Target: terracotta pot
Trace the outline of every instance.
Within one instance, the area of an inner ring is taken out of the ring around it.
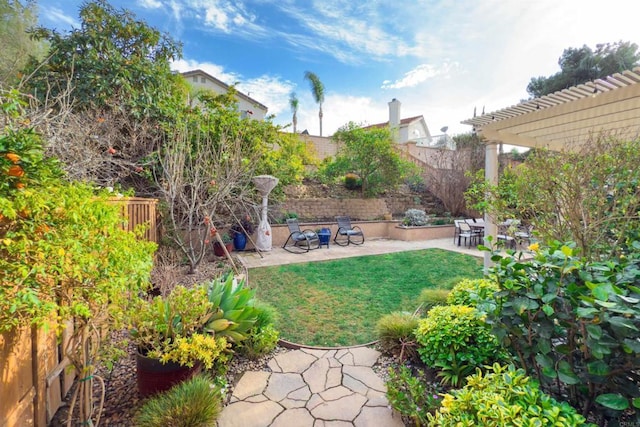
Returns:
[[[197,364],[191,368],[177,364],[179,363],[170,362],[163,364],[158,360],[144,356],[136,352],[136,369],[138,390],[142,397],[146,397],[168,390],[176,384],[190,378],[194,375],[200,372],[202,368],[201,364]]]
[[[219,257],[224,257],[225,253],[222,246],[221,246],[219,242],[214,242],[214,254]],[[224,244],[228,252],[231,252],[233,249],[233,241]]]

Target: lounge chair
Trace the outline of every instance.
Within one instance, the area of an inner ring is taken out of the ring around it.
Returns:
[[[316,232],[310,229],[302,230],[301,229],[297,219],[293,218],[290,218],[286,220],[290,233],[282,248],[292,253],[306,253],[313,249],[316,249],[320,247],[320,241]]]
[[[362,245],[365,240],[364,234],[362,230],[359,226],[352,226],[348,216],[337,216],[336,220],[338,224],[338,229],[334,238],[334,243],[341,246],[346,246],[350,244],[358,245]]]

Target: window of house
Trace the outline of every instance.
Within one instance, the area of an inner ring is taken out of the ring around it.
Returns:
[[[197,80],[197,76],[193,76],[192,78],[193,82],[197,82],[198,78]]]
[[[201,83],[206,83],[206,78],[205,77],[201,77]]]

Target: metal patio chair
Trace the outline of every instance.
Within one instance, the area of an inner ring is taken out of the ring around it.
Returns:
[[[358,245],[362,245],[365,240],[364,234],[362,230],[359,226],[352,226],[348,216],[337,216],[336,220],[338,224],[338,229],[333,239],[336,244],[342,246],[346,246],[350,244]]]
[[[290,232],[289,236],[282,247],[284,249],[292,253],[306,253],[313,249],[316,249],[320,247],[320,241],[319,237],[315,231],[308,229],[302,230],[296,218],[290,218],[286,220],[288,228]]]

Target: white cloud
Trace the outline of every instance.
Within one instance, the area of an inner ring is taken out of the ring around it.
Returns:
[[[414,87],[427,80],[439,76],[448,77],[452,71],[458,68],[459,64],[446,62],[438,67],[428,64],[421,64],[416,67],[405,74],[403,78],[394,82],[387,80],[383,81],[381,88],[384,89],[398,89],[410,87]]]
[[[57,24],[61,24],[63,26],[70,26],[76,28],[80,27],[80,23],[73,18],[73,17],[66,14],[60,9],[53,7],[42,10],[42,14],[44,15],[51,21]]]
[[[163,5],[161,1],[159,0],[138,0],[138,4],[142,7],[148,9],[154,9],[161,8]]]

